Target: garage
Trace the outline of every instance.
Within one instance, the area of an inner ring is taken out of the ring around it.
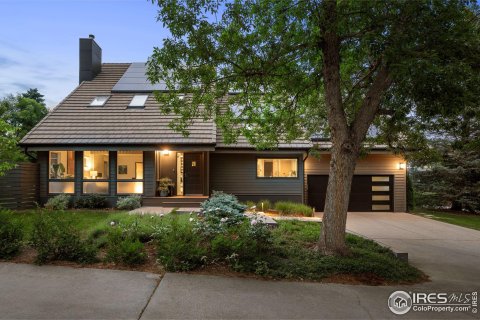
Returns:
[[[382,211],[393,211],[393,175],[354,175],[352,185],[348,211],[357,212]],[[316,209],[316,211],[322,211],[325,205],[325,201],[328,179],[328,175],[307,175],[308,191],[308,204]]]

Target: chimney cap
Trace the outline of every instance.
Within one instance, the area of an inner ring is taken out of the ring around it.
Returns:
[[[95,39],[95,35],[91,34],[89,34],[89,38],[91,39]]]

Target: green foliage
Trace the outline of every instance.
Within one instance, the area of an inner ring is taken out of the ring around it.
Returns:
[[[37,88],[31,88],[21,95],[23,98],[27,98],[35,100],[36,102],[40,104],[45,105],[45,102],[44,95],[39,92]]]
[[[88,263],[96,261],[97,248],[87,241],[83,240],[80,235],[80,230],[73,224],[71,219],[59,216],[53,213],[42,213],[37,215],[36,219],[34,220],[31,241],[32,247],[37,250],[37,255],[36,262],[40,265],[49,261],[60,260],[72,261],[82,263]]]
[[[136,265],[143,264],[146,260],[147,255],[146,254],[145,247],[134,234],[130,234],[121,230],[120,228],[113,228],[108,231],[106,247],[107,247],[106,261],[128,265]]]
[[[23,154],[17,146],[18,139],[16,132],[18,130],[4,121],[6,120],[0,119],[0,176],[3,176],[8,170],[13,169],[18,162],[25,160],[25,156]]]
[[[133,195],[131,196],[123,197],[119,198],[116,204],[116,207],[121,210],[131,210],[142,207],[141,206],[141,196],[137,195]]]
[[[0,259],[8,259],[13,257],[18,254],[22,246],[23,232],[20,225],[11,221],[7,212],[0,211]]]
[[[49,210],[57,210],[62,211],[68,209],[71,200],[71,196],[67,194],[60,194],[53,197],[54,198],[49,198],[46,204],[45,203],[45,208]]]
[[[202,238],[198,232],[194,229],[193,224],[188,221],[183,220],[175,216],[168,220],[169,223],[161,225],[158,229],[160,231],[156,233],[157,243],[157,255],[160,262],[167,271],[186,271],[194,269],[198,267],[204,263],[203,257],[207,254],[207,250],[202,242]]]
[[[76,208],[99,209],[104,208],[107,206],[107,201],[106,196],[99,194],[85,194],[87,195],[83,195],[75,200],[75,208]]]
[[[247,209],[245,210],[249,210],[253,207],[256,207],[255,211],[256,210],[258,210],[257,204],[253,201],[247,200],[249,201],[245,201],[244,204],[245,205]]]
[[[302,215],[308,217],[312,217],[313,215],[313,209],[305,204],[292,202],[288,201],[280,201],[275,203],[275,210],[279,211],[281,215]]]
[[[258,201],[256,205],[257,207],[257,211],[264,211],[264,212],[274,208],[274,207],[270,201],[271,200],[265,199],[261,199],[263,200]]]

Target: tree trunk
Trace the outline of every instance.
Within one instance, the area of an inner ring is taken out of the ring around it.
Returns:
[[[339,147],[332,150],[328,183],[324,209],[323,224],[319,241],[319,247],[324,254],[331,255],[345,255],[349,252],[345,242],[347,213],[350,193],[353,176],[357,157],[357,153],[348,148]]]

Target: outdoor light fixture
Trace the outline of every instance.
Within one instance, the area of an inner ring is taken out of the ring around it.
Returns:
[[[162,153],[163,155],[168,156],[170,153],[170,151],[168,150],[163,150]]]
[[[399,162],[398,165],[398,169],[400,170],[404,170],[405,168],[405,163],[403,162]]]

